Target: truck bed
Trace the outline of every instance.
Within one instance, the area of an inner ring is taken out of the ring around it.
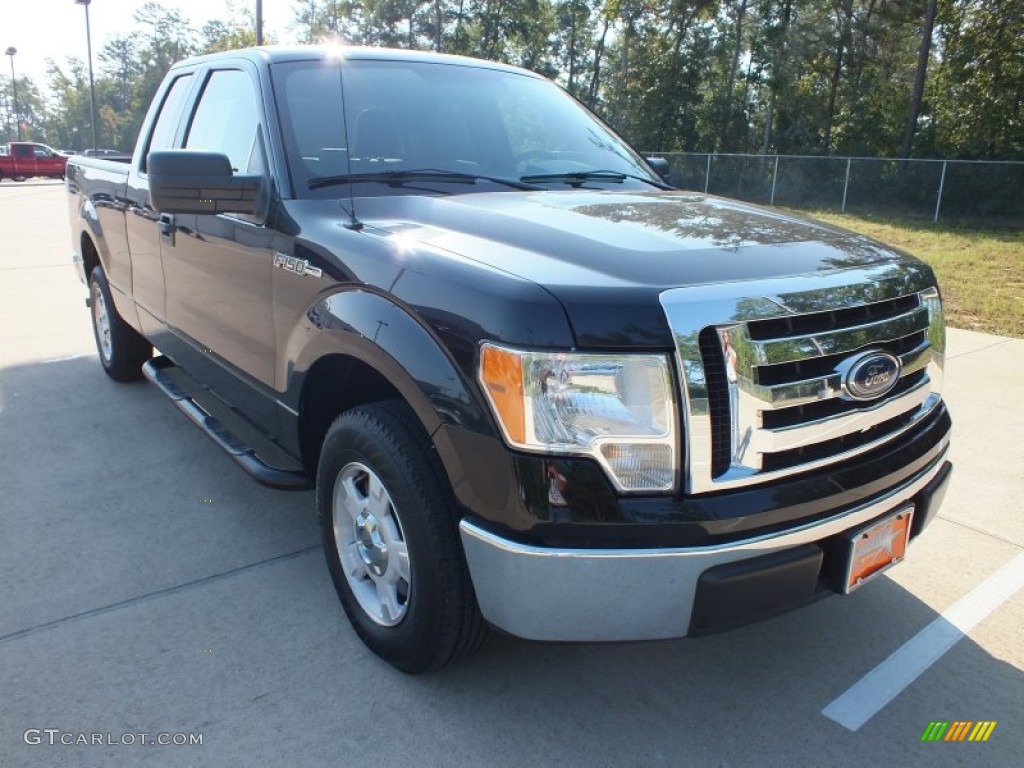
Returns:
[[[74,201],[76,193],[81,195],[80,204],[86,201],[95,204],[123,199],[126,191],[130,159],[108,159],[74,156],[68,162],[66,172],[68,189]]]

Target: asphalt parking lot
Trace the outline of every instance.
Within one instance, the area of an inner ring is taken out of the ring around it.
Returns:
[[[908,561],[848,598],[832,598],[762,624],[703,639],[629,645],[545,645],[493,635],[473,659],[434,675],[410,678],[379,662],[356,638],[337,603],[319,545],[311,494],[267,490],[249,479],[150,384],[117,385],[101,372],[93,345],[82,287],[70,266],[66,195],[60,183],[4,184],[0,195],[0,766],[272,765],[571,766],[1012,765],[1024,754],[1024,593],[1018,590],[1024,534],[1024,341],[952,331],[945,386],[955,423],[953,483],[939,517],[910,551]],[[973,627],[931,666],[924,662],[936,643],[912,645],[871,679],[922,668],[856,731],[822,712],[864,707],[871,691],[843,695],[921,631],[948,635]],[[933,721],[998,721],[987,743],[922,743],[922,732]],[[202,744],[48,744],[46,729],[125,741],[123,734],[202,734]]]

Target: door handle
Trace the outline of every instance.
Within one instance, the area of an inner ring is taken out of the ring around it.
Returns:
[[[160,214],[158,222],[158,230],[163,241],[172,246],[174,245],[174,236],[176,228],[175,218],[173,214]]]

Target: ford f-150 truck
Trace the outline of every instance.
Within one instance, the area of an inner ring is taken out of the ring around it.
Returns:
[[[42,144],[27,142],[12,142],[7,145],[7,150],[5,154],[0,155],[0,178],[11,178],[17,181],[23,181],[28,178],[37,177],[64,178],[67,160],[66,156]]]
[[[437,668],[474,650],[490,625],[520,637],[550,641],[623,641],[700,635],[765,618],[830,593],[849,593],[903,558],[906,548],[935,515],[948,482],[950,418],[941,397],[945,323],[937,284],[928,266],[872,240],[766,209],[669,187],[644,158],[553,83],[528,71],[484,61],[408,51],[271,47],[202,56],[174,65],[155,98],[129,163],[73,157],[67,176],[75,262],[86,285],[100,363],[118,382],[146,376],[257,481],[283,488],[314,488],[326,560],[342,605],[359,637],[377,654],[408,673]]]

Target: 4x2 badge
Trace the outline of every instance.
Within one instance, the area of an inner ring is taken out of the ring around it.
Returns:
[[[310,275],[314,277],[322,277],[322,271],[320,268],[312,267],[307,260],[298,259],[279,252],[275,252],[274,257],[274,266],[280,268],[293,272],[299,275]]]

